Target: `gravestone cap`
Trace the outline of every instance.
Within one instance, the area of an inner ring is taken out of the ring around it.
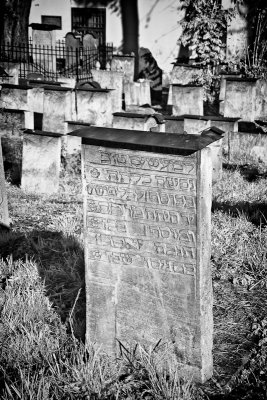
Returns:
[[[184,118],[182,119],[191,119],[204,120],[205,118],[204,116],[192,114],[184,114],[180,116]]]
[[[43,136],[54,137],[60,137],[64,136],[63,134],[54,132],[45,131],[37,130],[26,129],[22,131],[25,133],[28,134]]]
[[[64,87],[53,85],[45,85],[43,86],[44,90],[59,91],[65,92],[67,91],[71,91],[74,89],[69,87]]]
[[[182,121],[184,120],[184,116],[178,116],[168,115],[164,115],[164,119],[167,120],[171,120]]]
[[[218,134],[216,138],[212,138],[207,135],[189,135],[165,133],[164,135],[158,132],[144,131],[138,131],[91,126],[91,127],[80,129],[69,133],[70,136],[77,136],[82,138],[82,144],[85,144],[115,148],[120,148],[160,153],[182,155],[189,155],[206,147],[215,141],[220,139]]]
[[[59,86],[63,83],[62,82],[50,81],[38,79],[29,79],[29,83],[32,85],[36,85],[36,84],[40,85],[53,86]]]
[[[234,77],[228,76],[230,77],[225,77],[226,81],[244,82],[255,82],[259,79],[257,78],[240,77]]]
[[[3,83],[2,85],[1,83],[2,88],[18,89],[27,90],[34,88],[32,87],[34,86],[26,85],[19,85],[7,83]]]
[[[77,87],[79,88],[75,88],[75,90],[80,91],[97,92],[103,92],[107,93],[115,89],[110,89],[104,88],[106,89],[99,87],[101,88],[87,87]]]
[[[86,126],[90,126],[93,124],[89,123],[80,121],[70,121],[66,120],[68,121],[63,121],[65,122],[71,125],[71,124],[76,125]]]
[[[201,132],[201,136],[207,136],[214,139],[214,140],[218,140],[222,138],[222,137],[225,132],[222,130],[214,126],[212,126],[206,129]]]
[[[240,118],[227,117],[221,116],[212,115],[208,116],[203,116],[202,119],[214,121],[229,122],[235,122],[239,120]]]

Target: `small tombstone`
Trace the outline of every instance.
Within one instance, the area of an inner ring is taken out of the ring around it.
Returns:
[[[169,361],[177,362],[180,374],[203,382],[212,376],[212,293],[210,257],[211,201],[211,167],[210,150],[205,148],[214,141],[209,136],[191,135],[176,135],[94,127],[90,127],[72,133],[82,138],[82,154],[84,198],[84,222],[87,309],[86,314],[86,341],[102,343],[102,348],[115,358],[119,352],[117,339],[128,348],[138,343],[144,346],[154,346],[159,340],[170,345]]]
[[[5,178],[3,162],[2,150],[1,139],[1,135],[0,137],[0,226],[9,227],[9,221],[8,206],[6,189],[5,184]]]
[[[134,72],[135,56],[133,55],[122,55],[116,54],[118,55],[113,55],[111,62],[111,70],[114,71],[123,72],[124,76],[124,82],[133,82],[134,80]]]
[[[177,84],[173,84],[172,87],[173,110],[172,114],[177,116],[185,114],[198,115],[202,116],[204,112],[203,101],[204,94],[203,87],[193,84],[183,85]]]
[[[57,192],[59,187],[59,179],[61,155],[61,135],[57,133],[41,131],[25,130],[23,137],[23,147],[22,168],[21,189],[31,192],[47,194],[52,194]]]
[[[120,72],[113,71],[107,70],[99,70],[93,69],[91,71],[94,81],[98,82],[102,88],[112,89],[111,93],[112,103],[112,112],[118,112],[122,110],[123,83],[123,74]]]
[[[165,131],[168,133],[178,134],[182,134],[184,131],[184,117],[182,116],[165,115]]]
[[[75,102],[76,108],[73,112],[72,117],[72,121],[82,122],[100,126],[111,126],[112,122],[112,103],[111,90],[107,89],[95,88],[84,88],[82,87],[74,91],[76,97]]]
[[[224,117],[241,118],[248,121],[252,121],[255,119],[256,103],[256,85],[257,79],[253,78],[226,78],[225,100],[224,103]]]
[[[180,63],[176,63],[173,67],[173,69],[171,72],[169,91],[168,96],[168,101],[167,103],[170,107],[173,103],[172,94],[172,85],[175,84],[185,85],[189,84],[193,84],[196,80],[197,79],[201,77],[203,73],[203,71],[202,67],[197,66],[193,65]]]
[[[215,141],[208,146],[211,148],[212,168],[212,183],[214,184],[222,179],[222,141],[224,132],[221,130],[213,126],[212,126],[201,132],[202,137],[203,136],[207,136],[215,140]]]
[[[44,86],[43,115],[43,130],[50,132],[64,133],[65,124],[66,119],[70,121],[73,109],[72,104],[72,89],[63,87],[53,86]]]

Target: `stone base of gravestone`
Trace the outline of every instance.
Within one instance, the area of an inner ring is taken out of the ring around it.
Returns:
[[[194,115],[198,115],[202,116],[204,112],[203,99],[204,96],[203,87],[194,85],[180,85],[176,84],[172,86],[172,99],[173,109],[172,114],[175,116],[180,116],[186,114]]]
[[[84,237],[85,241],[86,286],[87,308],[86,315],[87,341],[97,342],[111,355],[116,356],[119,352],[117,338],[128,348],[139,342],[142,346],[154,346],[159,340],[169,345],[170,352],[169,359],[178,364],[180,374],[202,382],[212,376],[212,294],[210,260],[211,176],[210,150],[205,147],[214,141],[208,137],[152,133],[148,135],[144,132],[92,127],[76,133],[82,136],[82,146],[85,223]]]
[[[61,135],[57,133],[46,132],[42,131],[25,131],[23,137],[23,148],[22,167],[21,188],[26,191],[45,194],[52,194],[57,192],[59,187],[59,179],[61,155]]]
[[[3,226],[8,227],[9,225],[9,219],[8,206],[6,189],[5,184],[5,178],[3,161],[2,150],[1,139],[1,135],[0,137],[0,227]]]
[[[224,117],[241,118],[248,121],[252,121],[255,119],[256,93],[256,79],[252,78],[226,78],[226,88],[224,106]]]

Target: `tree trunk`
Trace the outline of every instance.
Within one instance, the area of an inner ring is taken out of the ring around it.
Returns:
[[[139,54],[138,56],[139,46],[139,28],[138,5],[138,0],[120,0],[121,12],[122,23],[123,41],[123,54],[131,54],[133,51],[135,55],[135,79],[137,79],[138,74]]]
[[[28,31],[29,17],[31,5],[31,0],[0,0],[0,44],[7,42],[13,45],[19,45],[28,43]]]

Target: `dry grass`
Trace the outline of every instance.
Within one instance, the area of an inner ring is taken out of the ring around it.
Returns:
[[[122,353],[122,359],[115,364],[94,347],[88,350],[72,336],[83,338],[85,307],[83,248],[82,233],[82,214],[81,183],[77,176],[64,175],[59,195],[45,197],[24,193],[18,188],[8,185],[9,207],[13,223],[13,232],[0,235],[1,256],[5,259],[11,255],[14,261],[2,262],[0,275],[9,277],[6,288],[0,294],[1,315],[5,321],[0,327],[0,342],[5,344],[1,354],[2,381],[7,382],[1,398],[6,399],[153,399],[264,399],[264,380],[260,371],[264,370],[266,344],[263,339],[265,330],[261,328],[261,337],[252,334],[255,321],[263,321],[266,316],[267,296],[266,262],[267,242],[266,213],[267,199],[267,179],[262,178],[249,183],[238,171],[224,171],[222,181],[215,186],[212,219],[212,269],[214,288],[214,378],[197,390],[191,384],[181,381],[174,370],[161,370],[156,353],[140,347],[133,355],[126,350]],[[261,366],[260,370],[254,369],[255,360]],[[8,336],[13,337],[14,342],[7,340]],[[11,347],[11,353],[7,352],[7,345]],[[11,367],[2,368],[5,362]],[[19,352],[21,357],[14,357]]]

